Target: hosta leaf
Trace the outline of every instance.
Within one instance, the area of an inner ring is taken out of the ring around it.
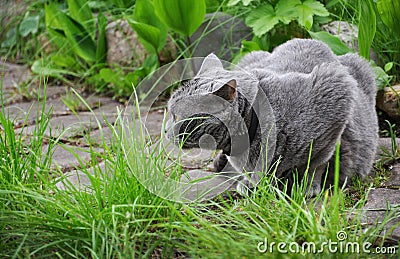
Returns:
[[[139,37],[140,41],[146,41],[141,43],[147,48],[151,47],[148,49],[150,52],[154,52],[158,51],[158,48],[160,40],[160,30],[156,27],[144,23],[140,23],[133,20],[129,18],[127,18],[128,22],[137,33]]]
[[[265,4],[265,5],[260,6],[250,12],[245,21],[248,26],[252,28],[255,35],[259,37],[271,30],[278,22],[279,24],[279,17],[277,17],[273,7],[269,4]]]
[[[159,19],[154,10],[154,6],[152,2],[148,0],[137,0],[134,13],[133,18],[127,17],[128,21],[134,30],[138,33],[139,39],[146,48],[150,51],[154,51],[158,52],[162,49],[165,44],[168,31],[167,26]]]
[[[96,62],[99,63],[105,63],[106,61],[107,52],[106,33],[107,18],[102,14],[104,13],[99,13],[97,18],[98,20],[98,35],[96,53]]]
[[[58,29],[63,29],[63,25],[60,22],[58,18],[60,11],[57,4],[53,2],[50,3],[46,5],[45,6],[45,18],[46,26],[47,28]]]
[[[94,36],[95,30],[95,25],[91,9],[90,8],[87,0],[68,0],[68,7],[69,13],[71,17],[72,18],[81,24],[82,24],[89,33],[93,34],[92,37]]]
[[[71,50],[77,55],[83,59],[88,62],[92,62],[96,61],[96,47],[95,43],[89,34],[83,26],[68,15],[64,13],[59,10],[57,4],[50,4],[45,6],[46,25],[48,30],[55,39],[55,42],[61,47],[63,40],[71,46]]]
[[[191,36],[197,29],[202,23],[204,19],[206,11],[206,7],[205,0],[154,0],[154,6],[156,13],[161,20],[166,24],[173,30],[186,36]]]
[[[77,55],[83,59],[88,62],[92,62],[96,61],[96,47],[95,43],[92,39],[89,34],[81,24],[77,22],[69,16],[59,11],[59,15],[58,17],[62,23],[64,28],[63,29],[66,36],[68,40],[72,47],[72,49]]]

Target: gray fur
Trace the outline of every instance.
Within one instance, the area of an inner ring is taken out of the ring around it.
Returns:
[[[262,125],[258,128],[256,136],[250,147],[248,156],[234,151],[236,147],[231,145],[232,138],[245,134],[251,122],[251,109],[259,92],[265,94],[272,108],[275,124],[275,134],[276,142],[269,163],[280,160],[276,173],[277,177],[291,180],[292,171],[297,170],[301,179],[307,167],[311,142],[312,148],[310,172],[316,172],[313,181],[309,177],[309,185],[312,196],[320,191],[325,172],[328,172],[328,183],[333,183],[334,153],[336,144],[340,141],[341,145],[340,184],[350,180],[355,174],[364,177],[370,173],[378,142],[378,126],[375,105],[376,88],[373,74],[367,62],[355,54],[336,56],[325,44],[314,40],[294,39],[278,47],[271,53],[259,51],[246,55],[233,71],[225,70],[215,55],[210,55],[205,59],[198,75],[194,79],[174,93],[169,102],[169,119],[167,123],[167,136],[176,139],[183,120],[201,112],[208,113],[208,109],[214,109],[212,117],[193,121],[191,127],[193,133],[188,136],[186,147],[196,147],[202,135],[209,134],[215,139],[217,148],[226,153],[232,152],[232,156],[218,155],[214,164],[217,171],[231,170],[251,172],[266,171],[265,163],[260,167],[259,159],[267,159],[260,150],[267,140],[261,129]],[[219,103],[212,99],[213,94],[221,96],[219,89],[226,89],[226,82],[236,79],[236,94],[235,99]],[[252,187],[262,177],[258,174],[252,174],[249,178],[243,177],[240,186]],[[180,121],[173,121],[177,114]],[[251,96],[249,101],[242,96]],[[246,166],[238,167],[243,161]],[[208,102],[212,108],[207,107]],[[240,123],[241,118],[245,123]],[[234,114],[240,114],[240,118]]]

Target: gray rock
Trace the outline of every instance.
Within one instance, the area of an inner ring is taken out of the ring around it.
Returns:
[[[250,28],[246,26],[243,20],[221,12],[207,14],[203,23],[195,33],[191,36],[191,40],[194,49],[193,54],[194,57],[204,57],[211,53],[215,54],[220,58],[227,61],[231,61],[234,53],[240,50],[242,40],[251,40],[253,36]]]
[[[351,24],[345,21],[333,21],[329,23],[322,26],[321,25],[322,30],[326,31],[333,35],[338,36],[341,40],[343,42],[351,49],[356,52],[358,52],[359,48],[358,47],[358,29],[357,25]],[[373,50],[374,49],[370,49],[370,56],[371,60],[375,61],[376,64],[380,64],[377,55]]]
[[[119,19],[109,23],[106,28],[107,49],[107,62],[110,64],[116,64],[120,66],[127,66],[140,67],[145,59],[150,54],[148,52],[139,40],[137,34],[125,19]],[[159,54],[159,60],[165,63],[174,60],[177,54],[177,50],[173,42],[170,38],[167,38],[166,44]]]
[[[376,102],[377,107],[387,113],[389,117],[390,117],[399,122],[400,120],[400,109],[399,105],[400,97],[399,99],[400,93],[400,85],[395,85],[391,87],[385,87],[383,91],[378,91],[377,96]]]
[[[384,187],[394,189],[400,189],[400,164],[395,164],[391,169],[391,174],[389,178],[390,179],[381,185]]]
[[[236,180],[239,176],[239,174],[229,173],[217,173],[201,170],[192,170],[182,175],[180,181],[185,188],[183,188],[182,197],[182,201],[189,202],[207,200],[212,198],[226,191],[235,190],[237,182]]]
[[[321,26],[321,28],[325,31],[330,33],[330,34],[338,36],[341,40],[344,43],[351,49],[352,49],[357,52],[358,48],[358,44],[357,40],[358,34],[358,29],[357,25],[351,24],[345,21],[333,21],[329,23]]]
[[[110,64],[117,64],[122,66],[126,66],[132,64],[132,61],[135,60],[135,65],[140,66],[143,62],[148,53],[143,46],[139,41],[136,32],[132,28],[127,21],[123,19],[119,19],[108,24],[106,28],[107,49],[107,62]]]
[[[387,238],[396,240],[400,241],[400,191],[391,189],[379,188],[377,189],[371,189],[368,198],[367,202],[363,210],[364,214],[362,220],[365,224],[379,227],[379,223],[383,222],[384,220],[388,220],[381,232],[381,236],[386,236]]]

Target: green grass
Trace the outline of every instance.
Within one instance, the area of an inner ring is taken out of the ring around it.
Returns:
[[[231,195],[220,196],[202,203],[184,204],[166,200],[154,195],[141,185],[134,175],[149,170],[156,170],[160,173],[179,169],[179,165],[167,168],[164,157],[150,152],[146,148],[149,138],[144,131],[132,138],[137,143],[131,157],[136,157],[136,166],[131,166],[126,159],[123,142],[121,117],[115,126],[107,125],[114,131],[114,139],[110,145],[103,143],[104,152],[100,157],[108,162],[109,167],[102,171],[94,158],[90,164],[96,168],[93,175],[84,169],[92,184],[85,193],[73,184],[67,184],[64,191],[58,189],[56,185],[59,174],[49,170],[51,162],[51,147],[46,155],[41,153],[45,129],[48,125],[49,117],[43,116],[28,147],[22,140],[22,136],[14,133],[12,124],[3,110],[0,114],[1,125],[0,152],[2,159],[0,169],[0,257],[5,258],[43,258],[128,258],[157,257],[168,258],[175,257],[238,258],[289,257],[278,252],[277,243],[284,242],[293,247],[315,242],[317,249],[325,242],[336,242],[338,231],[345,231],[348,241],[362,245],[366,241],[378,246],[382,244],[377,237],[383,225],[365,227],[361,222],[360,208],[366,200],[366,194],[350,206],[346,206],[346,195],[337,185],[332,194],[327,191],[309,202],[305,197],[305,188],[295,188],[290,197],[272,185],[273,176],[264,178],[253,194],[246,197]],[[275,241],[274,252],[259,253],[258,248],[265,249],[265,240],[268,248]],[[336,257],[326,249],[321,254],[327,257]],[[302,254],[290,254],[290,257],[302,257]],[[57,138],[50,142],[56,144]],[[99,155],[93,150],[94,157]],[[349,254],[356,258],[358,254]],[[44,110],[44,100],[41,115]]]

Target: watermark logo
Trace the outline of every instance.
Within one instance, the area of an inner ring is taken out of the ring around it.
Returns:
[[[257,248],[258,252],[263,253],[279,253],[286,254],[290,253],[295,254],[314,254],[329,253],[334,254],[338,253],[351,254],[395,254],[397,247],[373,247],[373,244],[369,242],[357,242],[347,241],[348,235],[345,231],[338,231],[336,235],[337,241],[330,240],[319,243],[313,242],[305,242],[301,243],[293,242],[278,242],[270,241],[266,238],[262,241],[257,244]]]

